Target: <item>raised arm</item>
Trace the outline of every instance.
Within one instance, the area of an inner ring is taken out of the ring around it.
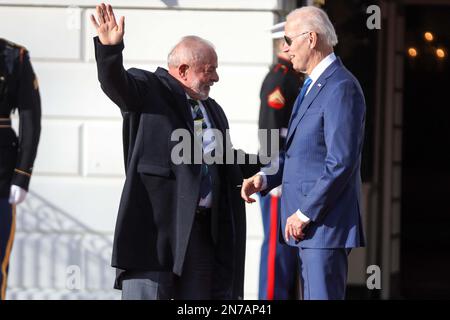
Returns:
[[[98,77],[102,89],[109,98],[123,111],[131,111],[138,112],[142,110],[143,98],[150,91],[149,86],[151,86],[146,78],[143,70],[135,69],[125,70],[123,66],[123,59],[122,52],[124,48],[123,40],[124,34],[124,17],[121,17],[118,25],[111,5],[102,4],[96,7],[97,19],[91,14],[92,25],[96,28],[98,36],[94,39],[95,53],[97,64]]]

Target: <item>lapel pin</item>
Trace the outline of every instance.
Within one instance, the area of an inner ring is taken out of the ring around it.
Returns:
[[[322,84],[320,83],[318,83],[318,87],[321,87]]]

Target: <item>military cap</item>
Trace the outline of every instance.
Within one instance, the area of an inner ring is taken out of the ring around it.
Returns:
[[[284,34],[284,30],[285,22],[281,22],[272,26],[270,29],[272,39],[279,39],[283,38]]]

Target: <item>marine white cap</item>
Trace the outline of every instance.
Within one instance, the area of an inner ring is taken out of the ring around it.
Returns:
[[[272,39],[279,39],[283,38],[284,34],[284,30],[285,22],[281,22],[274,25],[270,28],[271,34]]]

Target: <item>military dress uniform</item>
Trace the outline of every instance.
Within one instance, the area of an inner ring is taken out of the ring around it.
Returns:
[[[41,112],[40,99],[37,80],[32,68],[27,50],[23,47],[0,38],[0,259],[1,267],[0,278],[1,300],[5,299],[9,259],[13,243],[15,227],[15,206],[9,203],[10,189],[13,184],[27,191],[32,173],[32,169],[36,154],[40,132],[40,122]],[[12,128],[10,116],[17,108],[19,115],[19,137]]]
[[[264,232],[264,237],[261,249],[259,284],[259,299],[266,300],[280,300],[297,298],[297,259],[297,249],[280,243],[278,237],[280,202],[280,190],[277,188],[269,195],[260,198]],[[279,145],[280,151],[284,146],[287,129],[293,106],[302,82],[302,76],[295,72],[290,61],[278,57],[277,63],[273,65],[263,81],[260,93],[261,104],[259,118],[259,129],[279,129]],[[269,156],[270,144],[270,131],[266,133],[267,145],[261,141],[260,146],[260,154]]]

